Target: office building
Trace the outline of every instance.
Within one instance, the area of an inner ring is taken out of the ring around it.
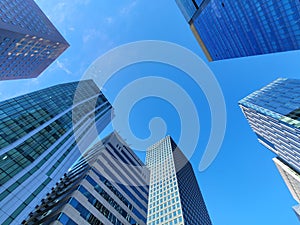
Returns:
[[[280,78],[263,88],[251,94],[239,102],[241,108],[251,127],[257,136],[259,142],[276,154],[281,159],[288,165],[296,171],[300,173],[300,143],[299,139],[300,129],[299,131],[300,125],[299,109],[300,103],[300,80],[294,79],[284,79]]]
[[[292,195],[295,200],[300,203],[300,176],[297,172],[292,169],[278,158],[273,158],[273,160],[281,175]]]
[[[176,0],[179,7],[185,18],[189,24],[192,31],[203,50],[209,61],[214,61],[218,60],[273,53],[300,49],[300,2],[292,0],[284,0],[280,1],[274,0],[245,0],[241,1],[231,0]]]
[[[251,127],[255,133],[260,143],[277,155],[277,158],[273,159],[278,169],[290,191],[295,200],[300,203],[299,195],[300,193],[300,131],[300,80],[294,79],[284,79],[280,78],[263,88],[251,94],[239,102],[241,108]]]
[[[281,175],[289,190],[295,200],[299,203],[300,203],[300,174],[295,171],[283,162],[278,158],[273,158],[273,160],[277,168]],[[300,204],[299,204],[295,206],[294,205],[293,209],[297,216],[300,221]]]
[[[146,160],[146,164],[150,171],[150,184],[148,210],[147,225],[165,224],[172,225],[178,224],[179,225],[211,225],[211,221],[203,198],[200,190],[192,167],[190,163],[169,135],[167,137],[158,142],[147,149]]]
[[[61,84],[4,101],[0,103],[0,224],[20,224],[25,218],[34,208],[42,198],[69,168],[97,136],[98,134],[93,127],[97,127],[98,132],[102,131],[111,120],[113,108],[92,80],[86,80],[84,81]]]
[[[1,0],[0,5],[0,80],[5,80],[31,78],[35,78],[41,73],[63,52],[70,46],[66,41],[36,4],[34,0]]]
[[[117,133],[112,133],[108,137],[97,143],[83,155],[71,169],[42,201],[30,215],[23,223],[28,225],[39,224],[48,224],[73,225],[77,224],[84,225],[92,224],[103,225],[134,225],[132,224],[146,225],[146,219],[149,185],[149,171]]]
[[[294,205],[293,209],[299,221],[300,219],[300,204],[299,204],[295,206]]]

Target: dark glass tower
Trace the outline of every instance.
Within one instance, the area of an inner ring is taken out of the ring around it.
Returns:
[[[1,0],[0,5],[0,80],[5,80],[31,78],[37,77],[45,69],[63,52],[70,46],[33,0]]]
[[[251,94],[239,102],[241,108],[251,127],[257,136],[259,142],[278,156],[273,160],[294,198],[300,204],[300,80],[292,79],[278,79],[265,87]],[[294,207],[295,212],[300,215],[299,207]]]
[[[300,49],[300,2],[292,0],[242,0],[238,1],[234,0],[175,0],[190,26],[193,32],[209,61],[257,55],[287,51]]]
[[[169,135],[165,138],[147,149],[146,163],[148,168],[150,169],[150,183],[147,225],[165,224],[192,225],[211,225],[211,221],[203,198],[200,190],[192,167],[190,163]]]
[[[99,134],[91,129],[94,121],[100,133],[110,121],[113,108],[92,80],[68,83],[58,85],[11,99],[5,101],[0,103],[0,216],[0,224],[20,224],[25,218],[34,208],[40,200],[51,188],[76,160],[80,156],[80,152],[87,148],[96,137]]]
[[[146,220],[148,193],[149,171],[122,139],[115,133],[113,133],[100,142],[96,144],[84,154],[70,170],[42,201],[41,205],[37,207],[23,223],[28,225],[39,224],[54,224],[73,225],[77,224],[84,225],[92,224],[103,225],[138,225],[146,225]]]

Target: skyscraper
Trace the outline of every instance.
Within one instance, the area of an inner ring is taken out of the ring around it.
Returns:
[[[147,225],[165,224],[172,225],[178,224],[179,225],[211,225],[211,221],[203,198],[191,165],[190,163],[169,135],[167,137],[158,142],[147,149],[146,162],[147,167],[150,169],[150,183],[148,208]]]
[[[300,2],[292,0],[284,0],[280,1],[274,0],[244,0],[240,1],[232,0],[176,0],[180,9],[190,26],[192,31],[207,57],[209,61],[257,55],[287,51],[300,49]]]
[[[69,45],[33,0],[1,0],[0,5],[0,80],[5,80],[31,78],[36,77],[54,61]]]
[[[300,191],[300,128],[300,80],[292,79],[284,79],[280,78],[263,88],[251,94],[239,102],[241,108],[251,127],[255,133],[260,143],[277,155],[277,159],[273,159],[283,178],[296,201],[300,203],[299,195]]]
[[[31,210],[32,211],[39,201],[51,188],[75,161],[80,156],[80,152],[87,148],[96,137],[98,133],[93,130],[94,121],[99,132],[104,129],[111,119],[112,107],[105,97],[91,79],[85,81],[68,83],[58,85],[10,99],[0,103],[0,224],[20,224]]]
[[[273,160],[282,177],[288,188],[294,199],[299,203],[300,203],[300,174],[295,171],[290,167],[283,162],[278,158],[273,158]],[[293,209],[297,216],[300,221],[300,205],[296,205],[298,206],[294,206]]]
[[[135,224],[146,225],[147,201],[149,188],[148,184],[149,180],[149,171],[122,139],[116,133],[112,133],[102,141],[97,143],[83,155],[71,169],[42,201],[42,202],[23,224],[31,225],[36,224],[61,224],[65,225],[76,224],[85,225],[89,224],[108,225],[112,224],[119,225],[123,224],[126,225]]]

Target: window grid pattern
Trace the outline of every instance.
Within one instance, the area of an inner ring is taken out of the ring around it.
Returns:
[[[239,103],[252,108],[264,114],[272,117],[275,119],[280,119],[284,116],[300,121],[300,119],[297,115],[293,115],[292,113],[299,108],[300,104],[300,84],[299,80],[291,79],[287,79],[279,78],[268,85],[264,87],[258,91],[256,91],[243,99]]]
[[[134,218],[130,216],[130,215],[127,211],[126,212],[127,208],[125,209],[119,204],[114,200],[114,198],[109,195],[101,186],[102,185],[97,184],[95,180],[94,180],[89,176],[88,175],[85,179],[91,184],[96,192],[104,199],[120,214],[117,215],[119,215],[126,219],[130,224],[134,224],[138,223],[134,220]],[[132,208],[128,208],[131,210],[132,210]]]
[[[70,201],[70,205],[71,205],[80,212],[80,216],[86,220],[89,224],[94,225],[101,225],[103,224],[95,215],[90,212],[78,201],[74,198],[71,198]],[[113,215],[109,212],[107,208],[105,208],[101,203],[96,205],[95,205],[98,209],[98,211],[105,215],[109,220],[112,224],[121,225],[123,224]]]
[[[148,148],[146,158],[146,164],[150,170],[150,180],[149,199],[148,206],[147,225],[154,225],[158,224],[169,225],[175,225],[173,224],[183,225],[184,224],[181,204],[178,187],[175,165],[174,163],[171,143],[169,138],[167,138],[162,140],[156,144]]]
[[[117,225],[121,225],[123,223],[119,220],[121,216],[127,220],[128,220],[129,224],[136,224],[136,221],[133,220],[127,212],[114,201],[114,199],[109,196],[100,186],[96,186],[95,189],[96,189],[98,194],[99,194],[118,212],[118,214],[114,214],[103,205],[103,201],[101,198],[100,202],[98,198],[97,198],[85,188],[82,186],[78,187],[78,191],[82,193],[88,200],[91,205],[92,205],[110,220],[113,224]]]
[[[290,126],[286,124],[279,120],[274,119],[271,117],[260,113],[250,108],[245,107],[241,105],[241,107],[248,122],[252,129],[256,134],[260,143],[273,152],[299,172],[300,172],[300,133],[299,129]]]
[[[192,225],[196,224],[203,225],[212,225],[206,206],[199,187],[191,165],[186,159],[182,152],[178,149],[173,152],[177,173],[178,185],[179,193],[181,197],[182,209],[185,225]],[[182,166],[182,168],[177,168]]]
[[[0,37],[0,69],[2,72],[0,76],[0,80],[12,79],[29,78],[36,77],[58,57],[69,45],[39,8],[33,0],[21,1],[23,0],[2,0],[0,3],[0,30],[2,31]]]
[[[12,35],[8,35],[4,36],[3,33],[0,37],[0,68],[3,72],[0,77],[0,79],[12,79],[32,77],[36,77],[47,67],[66,49],[66,45],[62,45],[58,42],[53,42],[47,39],[39,38],[35,36],[31,36],[27,34],[22,37],[13,37]]]
[[[91,224],[96,224],[109,223],[103,220],[103,215],[110,223],[108,224],[125,225],[130,224],[135,225],[139,224],[146,225],[146,202],[144,209],[136,206],[136,199],[131,197],[135,194],[131,188],[135,186],[126,186],[126,191],[118,186],[119,182],[115,178],[108,175],[101,165],[106,164],[108,159],[103,157],[106,152],[111,150],[107,144],[111,142],[113,146],[119,145],[124,142],[119,140],[114,133],[103,140],[97,143],[79,158],[74,166],[62,178],[42,202],[42,204],[33,212],[31,217],[28,217],[25,224],[31,225],[39,223],[43,224],[47,224],[59,219],[56,215],[62,212],[70,216],[66,221],[72,220],[76,221],[76,215],[72,216],[73,209],[64,206],[69,204],[78,211],[81,217]],[[115,172],[124,174],[124,171],[117,171]],[[131,184],[136,186],[137,188],[140,184]],[[148,176],[144,178],[149,179]],[[144,170],[148,171],[145,167]]]
[[[273,160],[282,177],[294,198],[299,204],[300,202],[300,174],[295,171],[288,166],[279,159],[278,158],[274,158]]]
[[[255,55],[293,50],[300,49],[300,1],[288,0],[279,1],[275,0],[244,0],[240,1],[228,0],[211,0],[204,9],[195,14],[193,18],[193,23],[204,44],[213,60],[217,60]]]
[[[104,103],[102,98],[98,97],[98,95],[94,98],[78,106],[74,110],[76,117],[72,119],[72,111],[71,111],[73,103],[72,95],[70,92],[74,94],[77,86],[73,84],[71,89],[64,89],[54,88],[54,92],[49,92],[49,89],[32,94],[29,102],[23,101],[21,97],[15,99],[9,100],[5,103],[0,105],[3,118],[0,123],[2,148],[3,148],[11,144],[50,120],[58,114],[69,108],[70,111],[66,113],[41,130],[18,145],[0,156],[0,184],[2,185],[8,181],[17,174],[36,160],[41,155],[60,139],[64,134],[72,128],[73,122],[75,125],[77,121],[98,106]],[[94,92],[89,93],[83,92],[81,98],[82,101],[85,97],[90,97],[98,93]],[[34,102],[37,97],[40,101],[38,103]],[[64,93],[69,93],[64,99]],[[95,107],[95,101],[97,101],[97,105]]]
[[[290,79],[278,79],[260,90],[251,94],[239,102],[241,108],[251,127],[256,134],[260,143],[278,155],[278,157],[298,172],[300,172],[300,116],[299,112],[300,98],[300,80]]]
[[[44,15],[35,3],[31,1],[13,0],[2,0],[0,3],[0,18],[3,23],[9,24],[24,29],[31,31],[35,31],[35,32],[49,35],[55,33],[56,31],[55,27],[50,23],[46,20]]]
[[[239,104],[250,126],[257,136],[259,142],[278,156],[273,160],[295,200],[299,203],[299,198],[300,190],[299,186],[300,168],[300,89],[300,80],[292,79],[278,79],[259,90],[251,94],[240,101]],[[300,216],[299,206],[292,207],[296,214]]]
[[[94,168],[92,170],[98,177],[101,182],[116,196],[123,202],[125,206],[126,206],[140,219],[145,223],[146,223],[146,218],[140,213],[138,209],[131,204],[129,200],[128,200],[123,196],[121,192],[119,192],[117,188],[108,180],[104,177]],[[131,193],[131,195],[129,194],[129,197],[144,211],[146,211],[146,209],[135,197],[134,199]],[[127,194],[130,193],[127,188],[125,189],[125,188],[123,189]]]
[[[176,0],[176,2],[178,6],[185,18],[188,23],[192,18],[193,16],[196,12],[202,2],[202,0],[195,0],[197,1],[189,0]]]
[[[63,170],[57,172],[57,169],[67,157],[71,157],[70,152],[79,151],[74,136],[75,132],[79,141],[85,133],[79,130],[85,124],[87,130],[91,127],[92,123],[87,121],[95,117],[95,122],[99,121],[111,110],[111,106],[92,80],[86,81],[76,82],[58,85],[8,100],[0,103],[1,130],[6,132],[5,142],[1,142],[1,151],[4,152],[0,157],[0,180],[1,186],[7,183],[6,188],[2,188],[0,194],[0,204],[5,204],[8,200],[7,196],[15,196],[23,208],[18,208],[8,216],[7,220],[15,220],[22,212],[26,207],[33,208],[32,202],[35,196],[40,195],[44,188],[38,189],[38,193],[31,193],[28,188],[29,196],[22,204],[22,198],[16,189],[21,187],[36,175],[36,171],[50,164],[52,166],[42,172],[52,181],[53,173],[63,173]],[[10,146],[20,138],[24,138],[21,143],[15,147]],[[42,180],[34,179],[35,183],[43,182]],[[36,165],[27,169],[32,163],[36,163]],[[77,99],[73,100],[75,91]],[[73,104],[77,104],[77,106],[73,108]],[[47,124],[41,128],[46,122]],[[21,129],[23,131],[18,134]],[[21,135],[16,137],[13,135]],[[6,219],[4,215],[2,219]]]

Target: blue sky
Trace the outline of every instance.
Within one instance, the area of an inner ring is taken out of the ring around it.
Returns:
[[[155,63],[146,63],[133,65],[117,73],[105,86],[103,92],[112,103],[122,88],[140,77],[157,76],[172,80],[182,87],[194,102],[197,109],[201,126],[201,132],[197,148],[191,160],[211,217],[213,225],[263,225],[270,224],[274,225],[299,224],[291,208],[296,203],[292,198],[272,160],[275,155],[259,144],[237,104],[240,99],[269,83],[279,77],[300,78],[299,69],[299,62],[300,52],[296,51],[208,63],[174,1],[119,0],[116,3],[102,0],[36,0],[38,4],[70,44],[70,48],[37,79],[0,82],[0,101],[11,97],[60,83],[80,80],[88,67],[94,60],[111,49],[120,45],[139,40],[162,40],[176,43],[191,50],[202,58],[208,65],[218,80],[222,88],[226,103],[227,115],[227,126],[225,138],[219,154],[211,166],[203,172],[198,172],[198,165],[208,141],[210,132],[210,110],[204,94],[195,83],[183,72],[166,65]],[[167,132],[178,142],[181,128],[179,114],[173,106],[165,100],[153,97],[143,99],[133,107],[128,120],[135,135],[140,138],[146,138],[150,135],[149,122],[154,116],[163,118],[167,126]],[[144,158],[144,152],[138,152],[139,157]],[[102,136],[112,130],[111,125]],[[193,126],[189,132],[194,133]],[[179,103],[185,99],[178,99]]]

